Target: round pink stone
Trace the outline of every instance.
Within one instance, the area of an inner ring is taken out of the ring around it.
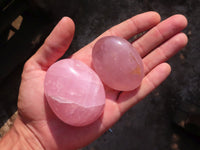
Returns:
[[[109,36],[101,38],[97,41],[93,48],[92,55],[92,60],[93,66],[100,78],[107,86],[116,90],[123,91],[128,91],[136,89],[140,84],[144,76],[144,70],[142,60],[136,49],[126,40],[122,38],[114,36]]]
[[[51,66],[48,70],[46,74],[44,85],[44,90],[46,98],[50,106],[53,111],[57,116],[59,118],[64,122],[70,125],[75,126],[84,126],[89,124],[97,120],[100,116],[102,114],[105,102],[105,93],[103,85],[101,81],[95,72],[85,64],[78,60],[72,59],[64,59],[57,62]]]

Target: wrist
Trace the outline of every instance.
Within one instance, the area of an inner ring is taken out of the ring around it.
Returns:
[[[41,144],[34,134],[30,131],[30,130],[22,121],[19,116],[18,116],[15,121],[12,128],[10,130],[1,140],[0,143],[0,148],[7,150],[12,149],[18,150],[25,149],[27,150],[32,149],[43,150],[43,148]]]

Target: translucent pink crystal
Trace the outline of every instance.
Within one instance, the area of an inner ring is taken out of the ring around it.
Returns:
[[[92,60],[93,66],[100,78],[105,84],[111,88],[122,91],[128,91],[133,90],[139,86],[144,76],[144,72],[142,60],[136,49],[126,40],[122,38],[114,36],[109,36],[101,38],[97,41],[93,48],[92,56]]]
[[[85,64],[78,60],[72,59],[65,59],[57,62],[51,66],[48,70],[46,74],[44,85],[45,95],[49,104],[53,111],[57,116],[59,118],[64,122],[71,125],[76,126],[84,126],[89,124],[93,122],[99,118],[102,113],[104,107],[105,101],[105,93],[103,85],[101,81],[95,72]]]

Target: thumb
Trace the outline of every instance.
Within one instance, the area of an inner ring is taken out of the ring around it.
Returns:
[[[69,47],[73,38],[74,34],[75,28],[74,22],[68,17],[63,17],[55,27],[48,37],[47,38],[44,43],[34,55],[30,58],[29,63],[31,63],[31,65],[34,65],[34,68],[40,68],[44,70],[47,70],[49,67],[51,65],[61,57],[66,51]]]

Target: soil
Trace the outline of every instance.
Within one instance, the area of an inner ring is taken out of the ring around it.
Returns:
[[[148,11],[157,11],[163,19],[175,14],[182,14],[186,16],[188,20],[188,26],[184,31],[187,35],[189,39],[188,45],[180,52],[167,62],[172,66],[172,72],[166,81],[142,101],[128,111],[112,128],[94,142],[82,150],[109,150],[113,149],[118,150],[146,150],[150,149],[157,150],[195,150],[200,149],[199,137],[197,133],[198,128],[192,132],[184,125],[192,121],[191,116],[196,116],[192,123],[198,125],[200,119],[199,115],[200,99],[200,50],[199,46],[200,32],[200,0],[146,0],[98,0],[92,1],[86,0],[82,2],[76,0],[62,1],[58,2],[54,0],[50,0],[47,4],[44,0],[34,0],[31,5],[32,9],[23,13],[23,20],[20,28],[12,38],[8,41],[5,39],[0,45],[1,52],[0,59],[0,116],[0,125],[3,126],[10,117],[16,112],[17,108],[16,104],[21,73],[24,63],[39,47],[55,25],[62,16],[69,16],[75,21],[76,27],[75,37],[69,50],[63,57],[67,57],[91,41],[100,34],[112,26],[117,24],[126,19],[140,13]],[[8,129],[2,128],[0,131],[1,137]],[[0,38],[7,37],[7,31]]]

